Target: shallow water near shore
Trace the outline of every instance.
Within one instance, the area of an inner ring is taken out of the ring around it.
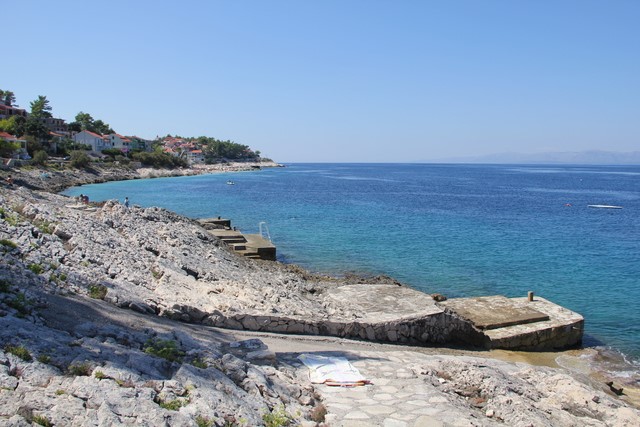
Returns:
[[[299,264],[310,270],[337,275],[346,273],[387,274],[419,290],[441,293],[450,297],[490,295],[525,296],[528,290],[586,316],[586,346],[599,347],[608,355],[605,362],[594,357],[593,364],[604,363],[622,375],[638,376],[640,351],[640,166],[433,165],[429,164],[295,164],[259,171],[104,183],[69,189],[64,195],[88,194],[92,200],[123,199],[127,195],[133,204],[163,207],[194,218],[220,216],[230,218],[242,232],[257,233],[259,221],[266,221],[282,262]],[[587,205],[618,205],[624,209],[596,209]],[[621,365],[609,361],[617,355]],[[236,185],[226,185],[230,178]]]

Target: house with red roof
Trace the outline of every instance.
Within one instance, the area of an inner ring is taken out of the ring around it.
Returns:
[[[188,161],[190,165],[197,164],[203,164],[204,162],[204,155],[202,150],[198,149],[193,149],[195,150],[186,151],[187,161]]]
[[[0,139],[2,139],[10,142],[14,142],[18,139],[15,136],[10,134],[6,132],[0,132]]]
[[[103,150],[113,147],[108,136],[103,136],[87,130],[82,131],[77,133],[71,138],[77,143],[87,145],[91,147],[91,151],[99,153]]]
[[[131,140],[125,136],[115,133],[108,135],[111,145],[114,148],[120,149],[124,153],[128,153],[131,149]]]

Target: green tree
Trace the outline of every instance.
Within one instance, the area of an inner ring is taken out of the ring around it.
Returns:
[[[103,135],[110,134],[114,133],[113,129],[106,123],[101,120],[97,120],[94,122],[94,126],[95,132]]]
[[[22,116],[14,115],[4,119],[0,119],[0,131],[6,132],[13,135],[18,136],[22,136],[25,132],[25,127],[26,119]]]
[[[87,130],[92,131],[93,127],[94,120],[92,116],[88,113],[85,113],[81,111],[75,116],[75,122],[72,123],[76,123],[79,125],[81,130]]]
[[[43,119],[52,117],[51,111],[52,109],[46,96],[39,95],[38,98],[30,103],[31,109],[31,113],[27,119],[25,125],[25,134],[35,137],[42,141],[47,141],[50,139],[49,130],[44,124]]]
[[[89,113],[85,113],[81,111],[75,117],[75,121],[69,124],[70,128],[77,131],[85,130],[96,133],[101,134],[107,134],[114,133],[113,129],[106,123],[101,120],[95,120]]]
[[[138,152],[133,154],[132,156],[135,161],[138,161],[144,165],[156,168],[167,168],[184,167],[188,166],[187,160],[173,156],[172,155],[155,151],[157,152]]]
[[[25,134],[31,136],[43,141],[47,141],[50,139],[49,130],[41,120],[35,116],[29,116],[25,122],[24,131]]]
[[[34,156],[36,152],[43,149],[43,146],[39,140],[39,139],[33,136],[29,135],[27,135],[25,139],[27,140],[27,150],[28,154],[32,157]]]
[[[21,147],[18,143],[8,141],[2,138],[0,138],[0,157],[12,157],[15,152]]]
[[[13,92],[8,90],[1,90],[0,88],[0,99],[5,105],[9,106],[13,106],[13,104],[17,101]]]
[[[218,140],[214,138],[200,137],[196,140],[204,147],[203,151],[205,156],[205,161],[208,163],[214,163],[226,160],[252,160],[256,159],[260,156],[251,150],[248,146],[232,142],[228,140],[224,141]]]
[[[83,130],[80,124],[76,121],[75,121],[73,122],[72,122],[67,125],[69,131],[74,132],[79,132]]]
[[[39,119],[52,117],[52,108],[49,103],[49,100],[47,100],[46,96],[39,95],[38,98],[30,103],[31,111],[31,116],[34,116]]]

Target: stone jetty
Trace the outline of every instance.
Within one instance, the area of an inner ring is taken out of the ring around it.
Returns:
[[[447,358],[429,359],[413,349],[394,355],[382,345],[371,352],[359,349],[366,341],[430,345],[465,342],[484,347],[551,348],[575,345],[581,337],[582,318],[537,296],[533,301],[505,300],[499,297],[482,301],[449,300],[440,302],[387,278],[336,278],[314,275],[296,266],[246,258],[232,251],[196,221],[159,208],[125,207],[116,201],[80,206],[67,197],[17,186],[0,189],[0,426],[48,422],[54,425],[264,425],[277,418],[292,425],[457,425],[532,425],[518,414],[527,410],[534,425],[602,425],[637,425],[640,418],[638,411],[580,378],[560,371],[492,364],[490,373],[485,362]],[[309,383],[307,370],[294,360],[305,349],[324,354],[329,334],[331,343],[373,379],[372,384],[352,394]],[[495,388],[483,389],[486,376],[497,378]],[[273,346],[273,333],[291,334]],[[482,316],[478,306],[489,312],[502,310],[503,315]],[[519,402],[519,413],[509,409],[510,401]],[[469,372],[467,380],[453,379],[460,372]],[[550,390],[561,383],[565,394]],[[415,401],[417,409],[400,406]],[[512,316],[523,310],[526,316]]]
[[[241,232],[231,225],[231,220],[219,217],[215,218],[207,218],[199,219],[198,222],[215,237],[219,239],[235,252],[251,259],[259,259],[272,261],[276,261],[276,247],[271,241],[269,237],[262,234],[246,234]]]

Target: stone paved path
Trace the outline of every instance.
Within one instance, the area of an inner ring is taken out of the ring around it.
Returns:
[[[424,355],[409,351],[385,352],[371,351],[352,353],[316,353],[328,356],[346,357],[365,377],[371,381],[370,385],[359,387],[335,387],[323,385],[315,385],[323,399],[328,412],[326,419],[328,426],[353,427],[376,426],[393,427],[423,427],[492,425],[496,422],[487,418],[484,410],[478,408],[476,419],[461,413],[424,375],[420,375],[420,360],[424,360]],[[297,360],[291,358],[287,361],[306,374],[307,368]]]

